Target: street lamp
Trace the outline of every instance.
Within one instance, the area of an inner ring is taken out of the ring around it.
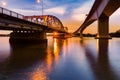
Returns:
[[[1,6],[6,6],[8,4],[4,1],[1,1],[0,5],[1,3]]]
[[[42,17],[43,15],[43,0],[37,0],[37,3],[40,3],[41,1],[42,7]]]
[[[40,3],[40,0],[37,0],[37,3]]]

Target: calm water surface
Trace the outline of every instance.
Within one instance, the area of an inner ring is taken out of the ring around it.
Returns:
[[[48,37],[48,43],[46,44],[43,43],[39,44],[33,44],[29,45],[21,44],[10,44],[9,42],[9,38],[7,37],[0,37],[0,80],[120,80],[120,38],[114,38],[111,40],[97,40],[93,38],[83,38],[82,40],[79,38],[60,39],[56,39],[51,37]]]

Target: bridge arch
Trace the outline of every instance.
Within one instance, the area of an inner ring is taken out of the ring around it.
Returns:
[[[52,28],[57,28],[62,30],[63,29],[64,31],[64,27],[62,23],[56,16],[50,15],[36,15],[32,16],[24,16],[24,19],[30,21],[40,24],[47,26],[54,27]]]

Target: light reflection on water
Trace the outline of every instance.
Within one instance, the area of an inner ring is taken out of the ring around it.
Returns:
[[[60,39],[52,38],[53,37],[48,37],[48,43],[46,44],[43,43],[39,44],[13,44],[9,44],[9,38],[1,37],[0,38],[0,48],[0,80],[120,80],[120,60],[119,56],[120,50],[119,51],[120,45],[120,41],[119,37],[118,39],[113,38],[112,40],[107,40],[105,39],[101,40],[97,40],[93,38],[86,38],[82,39],[78,38]]]

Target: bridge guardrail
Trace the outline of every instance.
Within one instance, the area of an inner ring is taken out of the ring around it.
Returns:
[[[7,9],[0,7],[0,13],[4,14],[18,18],[23,19],[24,17],[24,15],[19,14],[13,11],[11,11]]]
[[[4,8],[2,7],[0,7],[0,13],[3,14],[4,14],[14,17],[25,20],[27,20],[27,21],[36,23],[38,22],[36,22],[33,20],[34,21],[30,20],[24,18],[25,16],[21,14],[15,12]]]

